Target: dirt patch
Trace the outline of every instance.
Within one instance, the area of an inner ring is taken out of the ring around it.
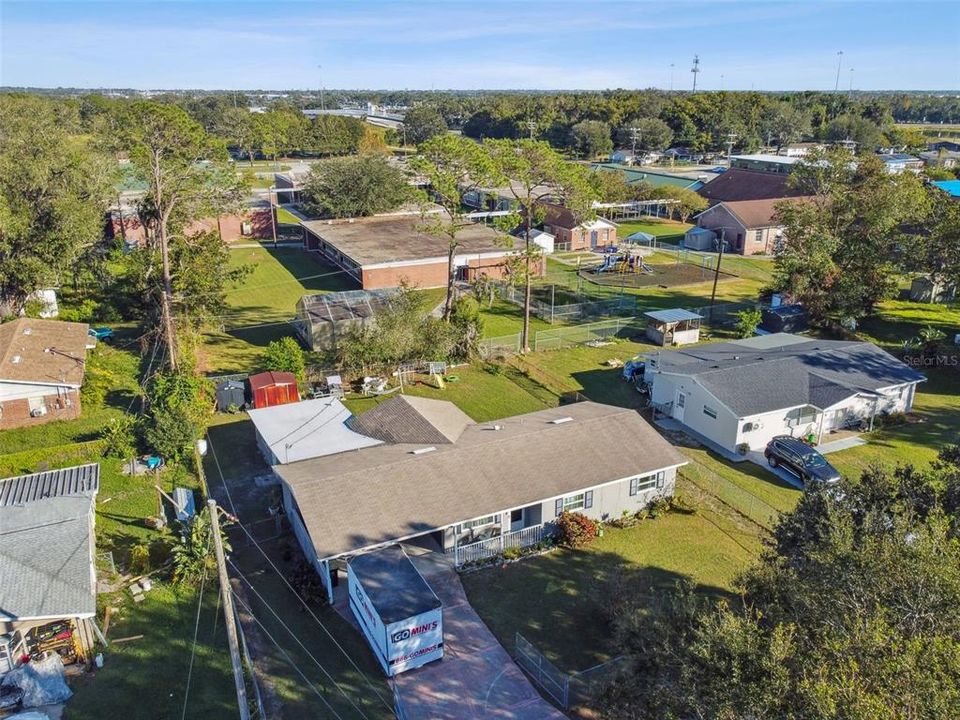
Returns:
[[[614,272],[596,273],[589,270],[582,270],[578,273],[583,279],[599,285],[636,288],[658,286],[669,288],[712,281],[714,277],[714,271],[709,268],[687,263],[650,265],[651,272],[640,272],[620,273]],[[718,280],[723,281],[737,279],[736,275],[721,271]]]

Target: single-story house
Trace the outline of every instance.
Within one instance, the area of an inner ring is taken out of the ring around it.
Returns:
[[[928,276],[916,277],[912,282],[909,295],[911,300],[916,302],[935,303],[941,303],[952,302],[956,296],[956,288],[942,280],[938,280]]]
[[[250,206],[239,212],[228,213],[215,217],[204,218],[190,222],[183,232],[190,234],[212,231],[217,232],[220,238],[226,242],[247,238],[265,239],[272,237],[271,207],[265,200],[261,202],[251,202]],[[128,249],[145,246],[147,239],[147,228],[142,225],[136,207],[124,205],[111,209],[108,214],[107,229],[108,237],[122,240]]]
[[[377,314],[389,306],[392,291],[377,291],[356,290],[305,296],[297,302],[297,326],[299,334],[310,349],[320,352],[336,349],[344,336],[351,331],[373,322]]]
[[[950,169],[960,166],[960,151],[954,151],[944,149],[936,151],[928,151],[922,152],[918,155],[928,167],[940,167]]]
[[[425,226],[436,218],[425,219],[419,214],[396,214],[354,219],[304,221],[306,249],[320,253],[329,262],[342,269],[366,290],[395,288],[405,283],[420,288],[445,287],[448,280],[448,239],[428,232]],[[461,228],[457,235],[458,245],[454,259],[458,279],[469,283],[483,274],[498,280],[506,273],[506,260],[517,251],[511,245],[512,238],[480,223]]]
[[[617,225],[600,217],[591,220],[581,221],[569,208],[551,203],[541,203],[546,211],[543,222],[543,230],[555,237],[555,248],[565,250],[583,250],[617,245]]]
[[[633,152],[630,148],[613,150],[609,158],[610,162],[614,163],[630,165],[636,164],[640,157]]]
[[[95,523],[95,498],[99,488],[99,465],[95,463],[15,477],[0,480],[0,621],[0,635],[10,635],[8,658],[50,650],[59,652],[66,662],[87,659],[95,641],[92,622],[96,612]]]
[[[774,334],[647,355],[646,381],[651,384],[651,401],[661,414],[669,416],[697,434],[734,453],[741,444],[760,451],[772,437],[779,435],[821,438],[827,432],[864,420],[870,423],[877,414],[911,411],[916,386],[925,377],[873,344],[865,342],[820,340],[783,333]]]
[[[774,252],[777,244],[783,236],[783,227],[776,218],[776,208],[781,199],[763,199],[761,200],[727,201],[716,204],[695,216],[698,227],[713,231],[724,240],[731,251],[743,255],[769,254]]]
[[[885,153],[877,155],[884,164],[887,173],[895,174],[907,171],[914,172],[919,172],[922,168],[924,164],[923,160],[912,155],[901,153]]]
[[[255,428],[257,444],[266,462],[271,465],[284,464],[349,451],[380,444],[381,440],[362,435],[350,429],[345,422],[353,416],[338,398],[327,397],[250,410],[248,414]]]
[[[761,171],[731,168],[700,188],[697,192],[712,204],[723,202],[733,202],[749,200],[779,199],[801,195],[800,191],[793,190],[789,185],[789,174],[762,172]]]
[[[564,511],[578,511],[598,520],[619,517],[673,491],[677,469],[686,459],[634,410],[584,402],[483,423],[475,423],[449,402],[397,396],[344,422],[350,430],[381,442],[375,445],[273,467],[282,482],[283,502],[291,527],[307,558],[321,576],[330,598],[350,555],[400,542],[414,542],[438,552],[451,553],[459,563],[470,550],[493,544],[500,548],[533,544],[552,530],[554,520]]]
[[[78,418],[81,411],[80,388],[84,380],[86,351],[96,343],[90,336],[88,324],[22,317],[0,325],[0,430],[40,424],[56,420],[68,420]]]
[[[661,346],[693,344],[699,342],[700,326],[703,317],[695,313],[682,309],[671,309],[645,312],[644,315],[647,319],[645,334],[654,344]]]
[[[771,173],[789,174],[800,159],[799,157],[759,153],[759,154],[732,155],[729,159],[730,168],[734,168]]]

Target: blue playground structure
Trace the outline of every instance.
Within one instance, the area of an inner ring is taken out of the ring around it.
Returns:
[[[629,252],[622,254],[613,254],[605,256],[603,261],[595,270],[596,273],[612,272],[625,273],[636,273],[653,274],[653,269],[643,261],[642,257]]]

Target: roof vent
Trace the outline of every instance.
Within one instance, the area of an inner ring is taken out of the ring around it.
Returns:
[[[14,364],[19,364],[21,361],[21,356],[19,355],[14,355],[10,361]]]
[[[733,358],[735,360],[739,360],[740,358],[740,356],[738,355],[734,355]]]
[[[566,417],[557,418],[550,421],[551,424],[557,425],[572,422],[573,418],[568,416],[564,416]]]
[[[415,455],[419,455],[426,454],[432,452],[436,450],[436,446],[429,446],[431,447],[419,448],[411,451],[411,454]]]

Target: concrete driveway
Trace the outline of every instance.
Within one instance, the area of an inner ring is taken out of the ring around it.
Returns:
[[[406,547],[407,552],[420,572],[443,602],[444,656],[441,661],[398,675],[393,681],[405,720],[566,720],[566,716],[544,700],[470,605],[458,575],[450,563],[439,554]]]

